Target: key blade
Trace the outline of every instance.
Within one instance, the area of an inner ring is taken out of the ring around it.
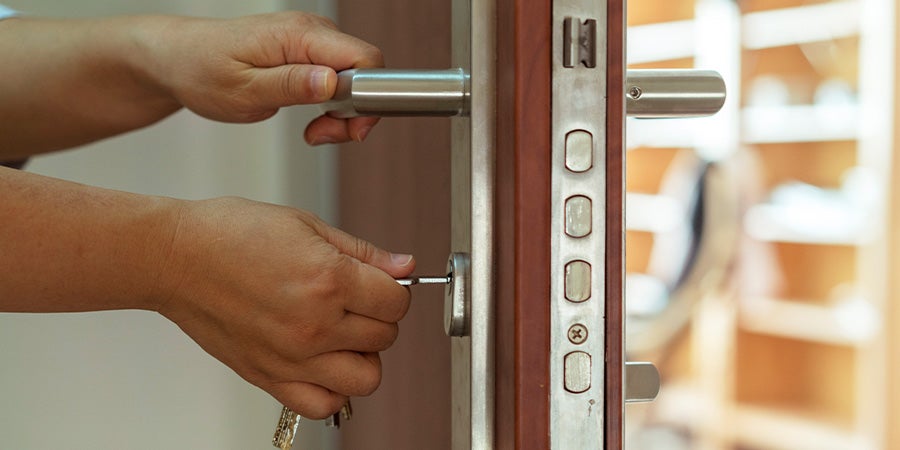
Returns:
[[[299,416],[288,408],[287,407],[283,407],[275,433],[272,442],[273,446],[282,450],[290,450],[292,446],[297,430],[299,422]]]
[[[452,280],[452,276],[446,275],[448,276],[420,276],[396,279],[397,283],[403,286],[409,286],[419,284],[449,284]]]

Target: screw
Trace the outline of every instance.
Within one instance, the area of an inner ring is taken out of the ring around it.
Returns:
[[[628,94],[631,98],[635,100],[639,99],[642,95],[642,90],[640,87],[636,86],[632,86],[629,91]]]
[[[576,345],[583,344],[587,340],[588,334],[588,330],[584,325],[580,324],[574,324],[568,331],[568,337],[571,342]]]

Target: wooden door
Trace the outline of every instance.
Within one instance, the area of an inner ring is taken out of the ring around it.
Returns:
[[[554,21],[552,0],[496,0],[492,7],[496,17],[496,115],[494,223],[494,385],[492,442],[472,443],[480,448],[550,449],[551,420],[550,387],[550,349],[551,283],[564,275],[551,272],[551,215],[556,205],[551,197],[552,137],[552,74],[554,33],[562,33],[562,21]],[[383,120],[365,144],[347,144],[340,149],[339,180],[341,228],[387,248],[416,254],[419,274],[441,271],[450,250],[450,170],[449,122],[445,119],[395,118]],[[342,428],[344,449],[451,449],[450,339],[442,332],[441,289],[416,288],[409,316],[401,324],[401,335],[395,347],[384,354],[384,379],[378,392],[370,398],[354,400],[355,417]],[[605,253],[601,255],[605,292],[599,295],[605,302],[604,355],[594,355],[595,370],[603,370],[605,386],[597,387],[606,448],[622,448],[622,235],[623,1],[610,0],[599,22],[597,43],[609,42],[597,75],[607,79],[606,117],[597,117],[607,131],[597,146],[602,149],[605,191],[596,204],[604,204]],[[341,28],[383,48],[389,68],[447,68],[450,63],[450,2],[445,0],[394,0],[387,2],[338,1]]]

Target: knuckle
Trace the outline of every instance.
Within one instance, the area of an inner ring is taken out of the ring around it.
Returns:
[[[362,60],[361,64],[371,67],[380,67],[384,66],[384,57],[382,52],[379,48],[374,46],[370,44],[366,44],[361,53]]]
[[[393,299],[389,302],[386,309],[389,308],[389,312],[385,315],[388,322],[395,323],[403,319],[407,313],[410,305],[410,292],[403,288],[403,293],[399,298]]]
[[[358,377],[355,395],[358,396],[369,396],[373,394],[381,384],[381,370],[374,366],[370,366],[367,368],[363,369],[358,372]]]
[[[360,238],[354,238],[355,240],[354,246],[355,250],[355,254],[358,259],[362,261],[370,261],[374,258],[376,251],[376,247],[372,244]]]
[[[376,351],[384,351],[391,347],[399,336],[399,326],[396,324],[388,324],[383,328],[385,329],[372,339],[372,348]]]

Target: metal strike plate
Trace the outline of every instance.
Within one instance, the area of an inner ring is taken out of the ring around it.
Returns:
[[[625,369],[625,403],[631,403],[652,402],[657,396],[660,389],[660,375],[658,370],[652,363],[644,362],[627,362]]]
[[[709,70],[681,69],[665,69],[661,70],[627,70],[626,75],[625,93],[627,116],[639,118],[681,118],[709,116],[718,112],[724,104],[726,97],[726,88],[723,78],[717,72]]]

